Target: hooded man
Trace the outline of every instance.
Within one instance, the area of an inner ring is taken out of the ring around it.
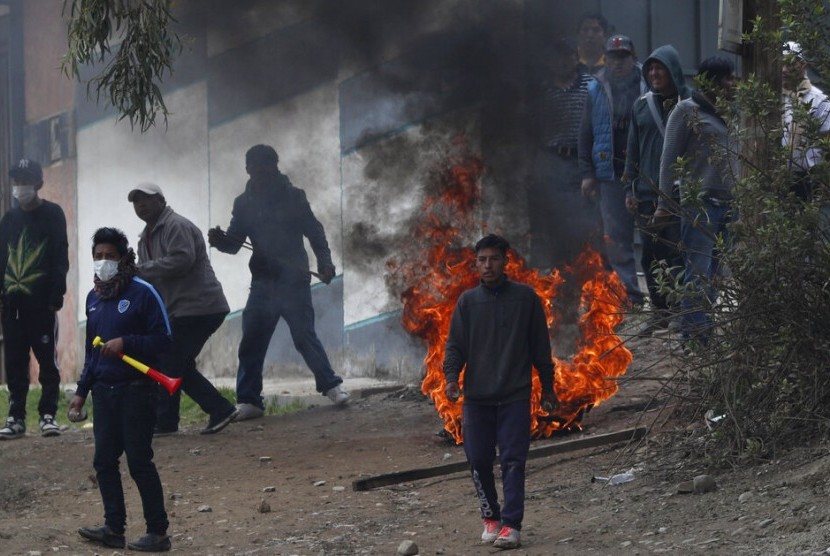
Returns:
[[[632,120],[628,135],[625,168],[622,180],[626,187],[626,207],[635,217],[635,222],[641,234],[642,250],[640,261],[645,274],[650,299],[656,313],[640,328],[639,333],[645,335],[668,326],[672,312],[665,296],[661,293],[654,272],[655,267],[663,260],[668,268],[683,269],[683,259],[678,247],[680,230],[678,218],[659,227],[653,225],[652,218],[657,207],[659,192],[660,161],[666,125],[670,113],[680,100],[689,98],[692,90],[686,86],[678,51],[671,45],[657,47],[644,63],[641,72],[652,90],[636,100],[632,108]]]
[[[317,274],[322,282],[329,284],[336,274],[324,229],[313,213],[304,191],[293,186],[289,178],[278,169],[278,153],[269,145],[255,145],[246,152],[246,171],[250,177],[243,193],[235,199],[230,225],[226,233],[217,227],[208,231],[209,244],[223,253],[235,254],[245,245],[253,251],[248,265],[252,275],[250,292],[242,317],[242,339],[238,350],[239,366],[237,378],[238,421],[262,417],[265,409],[262,394],[264,361],[271,338],[280,319],[284,319],[289,328],[295,346],[314,375],[317,390],[337,405],[346,405],[351,397],[339,387],[343,379],[336,375],[314,328],[314,311],[311,298],[309,261],[303,238],[308,239],[317,261]]]

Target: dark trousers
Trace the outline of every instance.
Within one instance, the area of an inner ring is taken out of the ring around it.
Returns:
[[[242,317],[243,336],[239,348],[239,368],[237,376],[237,401],[263,407],[263,367],[266,353],[279,319],[284,318],[289,328],[294,345],[314,375],[317,391],[322,393],[342,383],[342,379],[334,373],[326,353],[314,329],[314,312],[311,300],[310,288],[307,284],[289,285],[277,281],[254,280]]]
[[[648,292],[655,312],[669,317],[675,308],[670,307],[665,295],[661,291],[653,270],[663,262],[672,270],[672,277],[682,276],[684,265],[683,255],[680,249],[680,219],[673,220],[658,229],[651,224],[651,219],[656,209],[657,200],[644,200],[639,202],[639,212],[636,222],[641,235],[642,247],[640,262],[645,274]]]
[[[95,418],[94,434],[95,440],[95,453],[93,462],[104,508],[105,523],[116,533],[123,534],[126,526],[126,509],[119,465],[119,457],[125,453],[130,474],[137,486],[142,502],[146,532],[165,535],[169,525],[164,505],[163,487],[153,460],[152,440],[155,423],[156,386],[146,379],[139,379],[134,383],[113,386],[97,383],[92,388]]]
[[[164,359],[162,369],[165,374],[174,378],[182,377],[181,388],[172,396],[159,385],[160,393],[157,406],[158,428],[162,430],[174,430],[178,429],[181,391],[183,391],[195,401],[205,413],[211,416],[223,417],[233,411],[233,405],[221,395],[211,382],[200,373],[196,367],[196,359],[209,338],[221,325],[227,313],[223,312],[209,315],[179,317],[171,319],[172,344]]]
[[[463,444],[470,468],[480,507],[481,517],[498,521],[507,526],[521,530],[524,511],[525,481],[525,469],[530,440],[530,403],[528,399],[507,404],[493,406],[464,403],[462,420],[464,440]],[[503,506],[499,505],[493,469],[497,446],[501,469],[504,500]]]
[[[30,348],[39,364],[39,379],[42,389],[38,410],[40,415],[48,414],[54,416],[57,412],[60,384],[60,374],[57,364],[56,344],[58,336],[57,314],[46,307],[28,307],[22,310],[7,306],[2,313],[2,322],[4,341],[5,366],[10,397],[9,416],[19,419],[26,419],[26,402],[30,381],[29,369],[30,361]]]
[[[602,229],[598,205],[583,197],[580,190],[581,176],[576,158],[566,158],[547,149],[539,149],[534,160],[534,175],[532,184],[528,191],[528,215],[531,233],[530,262],[536,268],[557,268],[563,271],[565,266],[572,264],[580,253],[590,244],[596,249],[602,249]]]

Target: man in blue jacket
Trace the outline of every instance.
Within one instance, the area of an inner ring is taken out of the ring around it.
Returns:
[[[481,277],[481,285],[460,295],[453,315],[447,341],[443,369],[446,380],[445,394],[453,402],[461,396],[459,381],[463,369],[464,393],[462,421],[465,452],[469,463],[484,526],[481,541],[503,549],[519,547],[524,509],[525,467],[530,439],[530,399],[532,388],[532,368],[536,367],[542,386],[542,406],[549,414],[558,403],[554,388],[554,369],[551,354],[549,331],[541,301],[530,286],[509,280],[504,273],[509,245],[504,238],[490,233],[475,245],[476,267]],[[497,445],[501,466],[504,497],[503,507],[499,504],[493,469]]]
[[[665,264],[667,269],[674,269],[673,275],[682,274],[684,262],[679,248],[680,232],[680,221],[676,218],[660,223],[653,222],[653,216],[657,207],[659,192],[660,161],[666,125],[669,115],[679,101],[690,97],[691,89],[686,86],[679,55],[673,46],[665,45],[657,48],[643,63],[643,75],[649,83],[651,90],[635,101],[632,110],[632,120],[629,130],[624,174],[622,180],[626,185],[626,207],[635,216],[642,242],[641,265],[644,271],[650,299],[654,314],[643,325],[637,333],[646,335],[669,326],[674,312],[665,295],[661,293],[655,271],[658,265]]]
[[[621,180],[625,164],[628,130],[631,119],[631,109],[635,100],[646,92],[647,88],[636,60],[633,43],[629,37],[615,34],[606,41],[605,67],[598,72],[588,87],[588,94],[581,127],[578,145],[578,154],[582,176],[581,190],[584,196],[591,198],[599,197],[600,208],[604,232],[607,237],[606,252],[607,261],[622,281],[631,304],[636,305],[643,303],[643,295],[638,286],[633,247],[634,219],[625,207],[625,190]]]
[[[171,332],[167,314],[160,296],[151,285],[136,276],[135,256],[124,233],[114,228],[101,228],[93,235],[94,287],[86,297],[86,314],[87,318],[84,365],[75,394],[69,405],[69,414],[81,414],[88,394],[93,394],[95,452],[93,461],[104,510],[104,526],[82,527],[78,531],[82,537],[107,548],[125,548],[145,552],[164,552],[171,550],[171,541],[167,533],[169,522],[164,505],[163,487],[153,459],[152,440],[156,417],[155,408],[158,391],[153,381],[124,362],[118,355],[126,353],[153,367],[157,367],[171,342]],[[127,516],[119,460],[125,453],[129,470],[141,498],[146,534],[134,542],[125,543]],[[93,347],[94,337],[101,337],[102,347]]]

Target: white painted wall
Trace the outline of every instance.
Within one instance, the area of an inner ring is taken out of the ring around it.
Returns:
[[[243,192],[248,177],[245,171],[245,152],[255,144],[271,144],[279,154],[281,171],[288,175],[295,186],[305,190],[313,211],[324,227],[338,273],[342,273],[341,210],[339,131],[339,116],[337,85],[333,83],[284,102],[230,121],[210,130],[210,216],[212,224],[226,229],[230,221],[234,198]],[[243,308],[248,295],[250,276],[247,266],[249,251],[243,250],[234,256],[213,251],[212,264],[223,286],[232,310]],[[316,270],[316,263],[311,248],[307,245],[312,270]]]
[[[135,214],[131,203],[127,201],[128,192],[139,182],[150,181],[160,184],[170,207],[191,220],[205,232],[209,225],[209,179],[206,89],[205,83],[197,83],[164,96],[171,115],[168,126],[158,125],[144,134],[132,130],[127,121],[104,120],[78,130],[77,138],[78,178],[78,259],[75,263],[79,269],[78,320],[85,321],[85,298],[92,285],[91,238],[96,229],[105,226],[120,227],[128,236],[131,246],[135,247],[144,224]]]

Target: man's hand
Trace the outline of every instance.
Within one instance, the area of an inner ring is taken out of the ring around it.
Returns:
[[[660,208],[658,207],[651,218],[649,223],[649,227],[653,232],[658,232],[672,221],[672,215],[669,211],[664,208]]]
[[[72,422],[76,422],[84,420],[86,417],[83,407],[86,399],[75,394],[68,405],[67,418]]]
[[[461,392],[459,386],[457,382],[448,382],[445,387],[444,391],[446,396],[450,401],[455,402],[460,398]]]
[[[210,246],[215,247],[223,242],[226,238],[226,233],[218,226],[217,226],[208,230],[208,241]]]
[[[122,352],[123,354],[124,346],[123,338],[119,337],[110,340],[104,343],[101,347],[101,353],[106,356],[119,356]]]
[[[336,274],[336,270],[334,266],[325,266],[318,269],[319,279],[324,283],[329,285]]]
[[[636,216],[638,213],[639,203],[636,198],[632,195],[628,195],[625,199],[625,206],[629,213]]]
[[[595,177],[587,177],[582,179],[581,186],[581,192],[584,197],[591,199],[596,199],[597,193],[597,187],[598,183]]]
[[[549,414],[551,414],[557,409],[559,405],[559,401],[555,393],[556,392],[549,392],[542,395],[541,406],[542,409]]]

